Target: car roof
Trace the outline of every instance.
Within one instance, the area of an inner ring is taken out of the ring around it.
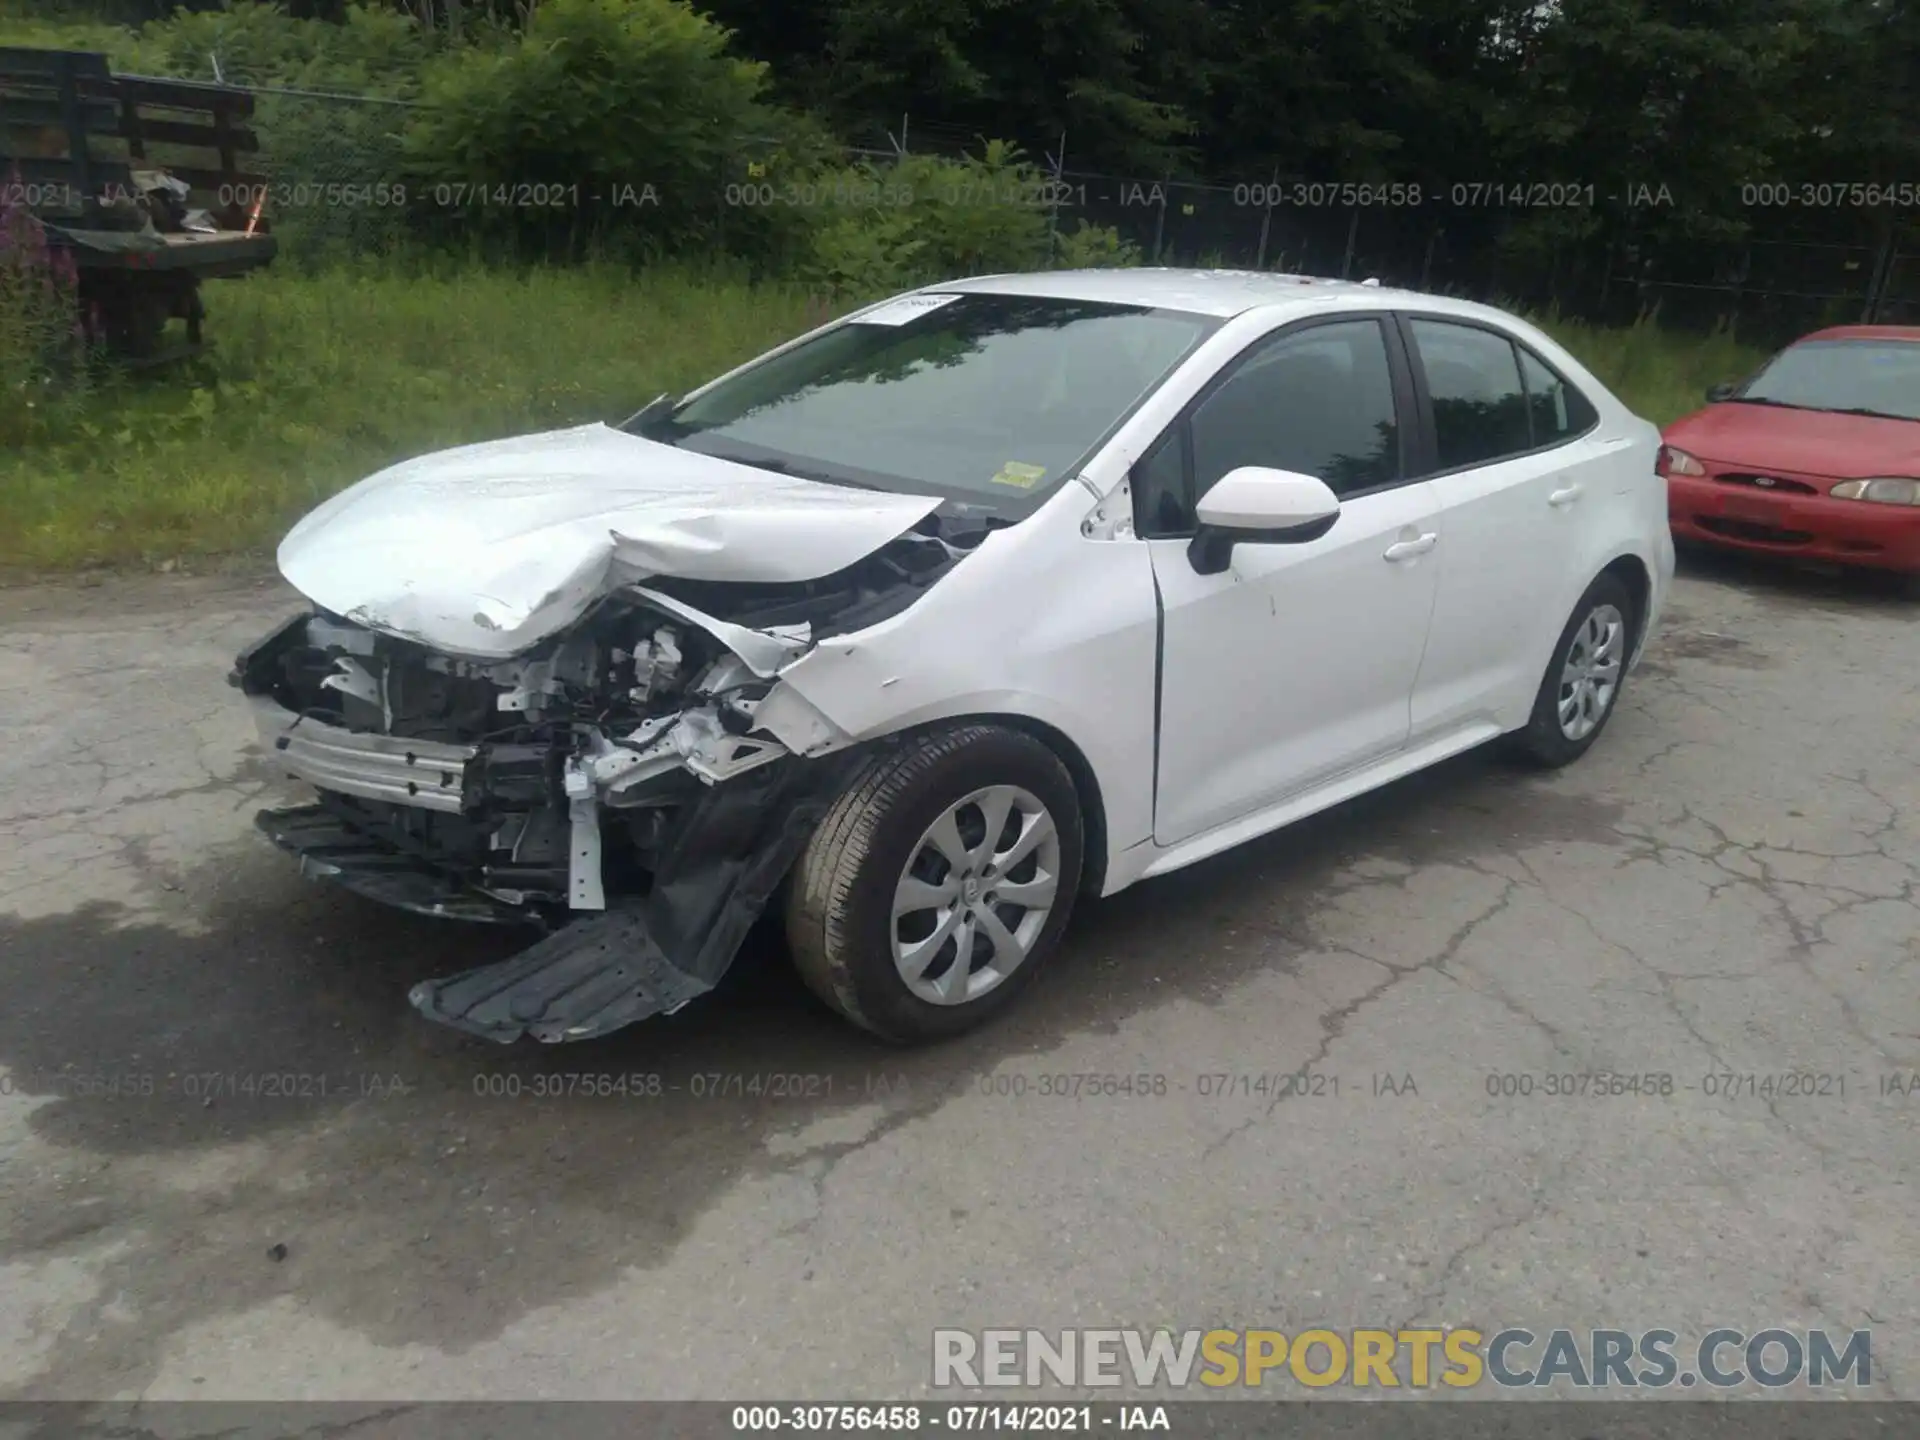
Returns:
[[[1920,327],[1887,325],[1851,325],[1830,327],[1803,336],[1798,343],[1812,341],[1863,340],[1900,341],[1920,344]]]
[[[1226,318],[1271,305],[1311,305],[1315,301],[1369,299],[1375,303],[1401,304],[1414,301],[1468,314],[1480,310],[1463,302],[1363,282],[1251,270],[1144,267],[1050,271],[969,278],[926,288],[944,293],[979,292],[1150,306]]]

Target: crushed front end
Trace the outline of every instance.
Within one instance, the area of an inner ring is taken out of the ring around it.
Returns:
[[[430,915],[526,925],[545,934],[507,961],[416,986],[410,999],[425,1016],[498,1041],[584,1039],[683,1005],[715,985],[840,786],[854,753],[817,734],[791,748],[755,720],[781,669],[829,633],[844,632],[905,608],[963,552],[924,533],[904,537],[850,572],[807,584],[757,585],[661,581],[614,590],[572,626],[508,660],[457,657],[321,609],[294,618],[238,657],[231,681],[247,695],[269,763],[317,790],[314,804],[261,812],[256,825],[312,874],[388,904]]]

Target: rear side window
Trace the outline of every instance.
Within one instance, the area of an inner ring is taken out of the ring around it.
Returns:
[[[1445,322],[1416,319],[1410,325],[1426,376],[1433,412],[1438,467],[1443,470],[1488,463],[1533,449],[1528,400],[1514,343],[1487,330]]]

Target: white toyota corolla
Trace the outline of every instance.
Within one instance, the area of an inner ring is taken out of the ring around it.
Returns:
[[[964,1031],[1013,1003],[1057,944],[1074,903],[1189,864],[1496,737],[1537,764],[1565,765],[1596,742],[1660,611],[1674,564],[1656,433],[1539,329],[1484,306],[1375,286],[1269,274],[1145,269],[974,278],[891,299],[797,339],[679,399],[663,397],[617,428],[598,424],[427,455],[376,474],[317,508],[281,544],[280,569],[312,605],[239,657],[235,671],[272,759],[318,792],[311,804],[261,813],[259,827],[309,871],[391,904],[447,917],[526,923],[544,932],[509,960],[417,985],[412,1001],[426,1016],[496,1040],[585,1038],[682,1005],[714,987],[757,917],[779,906],[800,972],[826,1003],[879,1035],[910,1042]]]

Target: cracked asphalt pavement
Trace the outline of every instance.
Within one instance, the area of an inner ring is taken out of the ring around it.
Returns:
[[[161,577],[0,591],[0,1221],[0,1399],[895,1398],[926,1394],[934,1326],[1653,1328],[1871,1328],[1875,1397],[1920,1399],[1920,1207],[1915,1204],[1920,1033],[1918,605],[1873,585],[1697,562],[1683,568],[1669,617],[1598,748],[1568,772],[1528,776],[1477,753],[1213,861],[1083,909],[1049,975],[997,1028],[927,1052],[888,1051],[828,1016],[789,976],[776,939],[756,939],[721,994],[678,1015],[581,1047],[505,1049],[421,1022],[405,1003],[410,983],[506,953],[495,933],[407,918],[307,881],[250,829],[254,809],[296,793],[267,766],[225,673],[233,653],[296,601],[274,581]],[[1652,1076],[1639,1094],[1548,1095],[1548,1075]]]

